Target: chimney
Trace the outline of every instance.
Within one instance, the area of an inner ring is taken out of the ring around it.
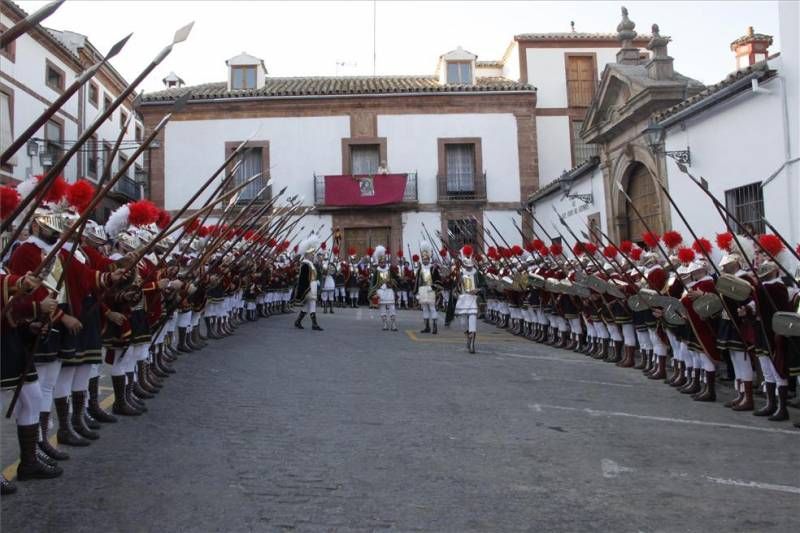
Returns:
[[[754,33],[753,27],[749,26],[745,35],[732,42],[730,46],[731,50],[735,53],[737,70],[749,67],[755,63],[761,61],[766,60],[768,56],[768,47],[773,43],[773,37],[769,35]]]
[[[646,48],[651,51],[653,55],[646,66],[648,77],[654,80],[668,80],[672,79],[674,74],[673,63],[673,58],[668,55],[667,46],[671,39],[660,35],[659,26],[656,24],[652,24],[652,37]]]
[[[628,18],[628,10],[624,5],[621,9],[622,15],[622,20],[617,27],[618,37],[621,42],[621,48],[618,52],[616,58],[618,64],[624,64],[635,65],[639,63],[639,49],[632,43],[637,34],[634,30],[636,24]]]

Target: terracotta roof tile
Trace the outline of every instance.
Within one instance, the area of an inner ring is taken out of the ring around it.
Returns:
[[[259,89],[237,90],[228,90],[226,82],[208,83],[189,87],[173,88],[143,95],[142,103],[174,100],[189,91],[193,92],[190,100],[216,99],[248,97],[282,97],[381,94],[396,94],[422,92],[439,93],[458,93],[500,91],[536,91],[535,86],[500,77],[478,77],[475,85],[441,85],[435,76],[358,76],[351,77],[267,77],[264,87]]]
[[[570,40],[592,40],[615,41],[619,41],[618,33],[600,33],[578,32],[554,32],[552,33],[528,33],[515,35],[514,39],[517,41],[547,41]],[[651,37],[650,35],[639,34],[633,41],[640,42],[649,41]]]

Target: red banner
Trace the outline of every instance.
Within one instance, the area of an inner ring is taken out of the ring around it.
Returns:
[[[371,176],[329,175],[324,177],[325,181],[325,206],[373,206],[393,204],[402,202],[405,190],[407,174],[379,174]]]

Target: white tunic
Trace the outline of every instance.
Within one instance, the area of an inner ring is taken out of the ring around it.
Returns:
[[[383,268],[379,267],[377,268],[378,282],[380,285],[377,291],[377,296],[378,294],[380,304],[395,304],[395,291],[386,284],[391,277],[391,274],[388,266]]]
[[[478,313],[478,303],[476,294],[468,294],[467,291],[473,290],[477,290],[477,272],[474,268],[470,269],[462,268],[460,274],[461,286],[464,291],[458,297],[455,308],[455,315],[466,315]]]

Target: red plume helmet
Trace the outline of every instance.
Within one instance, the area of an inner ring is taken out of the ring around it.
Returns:
[[[692,249],[699,254],[704,255],[709,255],[713,249],[711,242],[707,238],[700,237],[692,244]]]
[[[548,248],[543,246],[543,247],[538,250],[541,256],[545,257],[549,255],[550,253],[550,252]]]
[[[162,230],[166,229],[169,225],[171,221],[171,216],[168,212],[164,210],[160,210],[158,218],[156,222],[157,227]]]
[[[533,253],[536,249],[532,241],[525,244],[525,250],[530,253]]]
[[[677,256],[679,260],[683,263],[691,263],[695,258],[695,252],[691,248],[683,247],[678,250]]]
[[[368,256],[372,256],[374,252],[374,248],[372,247],[368,247],[366,252]]]
[[[522,255],[523,253],[523,249],[518,245],[513,245],[511,249],[511,251],[513,255],[518,257]]]
[[[573,246],[572,248],[573,252],[576,256],[580,256],[584,254],[586,250],[585,245],[584,243],[580,242],[576,242]]]
[[[643,251],[641,248],[637,247],[631,250],[629,255],[632,260],[637,261],[641,258]]]
[[[650,249],[655,249],[658,245],[659,239],[660,239],[659,235],[653,232],[644,232],[642,235],[642,239],[646,246]]]
[[[445,257],[449,254],[448,253],[446,248],[441,248],[439,252],[440,256],[444,258]]]
[[[403,257],[403,253],[402,249],[398,249],[398,252],[397,250],[396,254],[398,258],[402,258]]]
[[[211,227],[203,226],[198,228],[198,236],[202,238],[208,237],[211,233]],[[199,226],[199,220],[198,222],[197,220],[198,224]]]
[[[68,186],[66,192],[66,198],[69,204],[80,213],[84,212],[91,202],[95,193],[95,187],[85,179],[80,179]]]
[[[0,219],[4,219],[12,213],[17,207],[20,201],[20,195],[15,189],[7,186],[0,186]]]
[[[557,256],[561,255],[563,252],[563,247],[561,244],[557,243],[552,243],[549,248],[552,255]]]
[[[584,248],[587,254],[593,256],[597,251],[597,247],[594,243],[588,242],[584,244]]]
[[[731,252],[733,243],[733,234],[729,232],[724,232],[716,235],[717,246],[722,250],[729,253]]]
[[[471,245],[464,245],[461,250],[461,254],[467,258],[471,258],[473,254],[473,249]]]
[[[768,253],[774,257],[777,257],[785,248],[780,238],[775,235],[771,234],[764,234],[759,237],[759,243]]]
[[[327,242],[322,242],[320,245],[320,249],[322,250],[326,250],[327,248]]]
[[[412,257],[412,261],[415,262],[419,262],[420,258],[419,255],[415,254],[413,254]]]
[[[544,242],[539,239],[534,239],[531,244],[536,251],[538,251],[545,247]]]
[[[615,246],[611,245],[609,245],[604,247],[603,251],[603,255],[606,257],[610,259],[616,257],[618,250]]]
[[[355,255],[356,253],[356,248],[352,246],[348,248],[348,255]]]
[[[42,200],[45,202],[58,203],[63,199],[68,189],[68,185],[62,176],[56,176],[47,189]],[[35,177],[40,183],[45,176],[41,175]]]
[[[273,248],[277,245],[277,243],[276,239],[272,238],[268,240],[268,247]]]
[[[677,247],[683,243],[683,239],[679,232],[672,230],[664,233],[662,239],[665,244],[668,248],[673,249]]]
[[[623,254],[628,255],[629,255],[633,248],[633,242],[629,240],[624,240],[619,244],[619,249]]]
[[[148,200],[140,200],[129,204],[128,205],[130,213],[129,218],[129,223],[135,226],[144,226],[156,222],[159,215],[159,210],[153,203]]]
[[[188,233],[195,233],[200,227],[200,223],[199,219],[195,218],[190,223],[185,226],[185,231]]]
[[[340,251],[339,248],[340,247],[334,246],[332,248],[332,252],[334,256],[338,256]]]

